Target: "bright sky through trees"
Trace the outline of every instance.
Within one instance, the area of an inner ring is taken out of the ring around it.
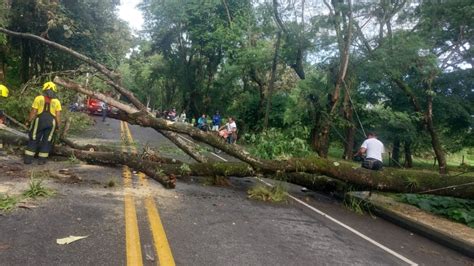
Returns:
[[[129,23],[130,26],[134,31],[138,31],[142,29],[143,23],[143,18],[142,14],[138,8],[137,9],[137,5],[142,1],[140,0],[121,0],[121,4],[119,7],[119,11],[118,13],[121,19],[122,19]]]

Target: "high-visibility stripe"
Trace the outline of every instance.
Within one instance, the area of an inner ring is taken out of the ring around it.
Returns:
[[[36,140],[36,138],[39,122],[39,118],[36,118],[34,121],[34,128],[32,134],[32,140]]]
[[[49,153],[40,152],[39,154],[38,152],[38,157],[44,158],[48,158],[49,154]]]
[[[25,150],[25,155],[32,156],[36,155],[34,154],[36,153],[28,150]]]
[[[56,122],[53,118],[53,124],[52,129],[48,137],[48,141],[51,141],[56,127]]]
[[[3,144],[0,140],[0,149],[4,148],[3,147]]]

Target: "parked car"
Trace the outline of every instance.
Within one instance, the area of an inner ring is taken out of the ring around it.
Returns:
[[[94,98],[89,98],[86,100],[87,112],[91,114],[96,114],[98,115],[102,113],[102,101],[99,100]]]
[[[99,100],[94,98],[88,98],[86,101],[87,111],[88,113],[97,115],[101,115],[102,113],[102,101]],[[108,105],[108,114],[112,114],[117,115],[119,110],[115,107]]]

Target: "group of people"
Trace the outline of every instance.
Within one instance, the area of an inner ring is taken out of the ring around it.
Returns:
[[[156,117],[158,118],[162,118],[168,120],[177,122],[181,122],[185,123],[187,120],[185,111],[182,111],[181,114],[178,115],[175,108],[170,109],[172,110],[166,110],[162,112],[160,111],[156,111]]]
[[[229,143],[235,143],[237,139],[237,127],[234,117],[229,117],[226,124],[222,125],[222,118],[218,110],[216,113],[212,116],[211,125],[212,125],[211,130],[218,132],[219,136],[225,139]],[[199,118],[195,126],[204,131],[209,131],[209,126],[206,114],[202,114]]]
[[[51,150],[54,132],[60,127],[61,119],[60,115],[62,110],[61,104],[56,96],[57,90],[57,86],[51,81],[44,83],[41,94],[36,97],[33,102],[31,108],[26,124],[29,128],[28,141],[24,155],[24,164],[31,164],[36,154],[39,157],[38,164],[45,164]],[[9,91],[7,87],[3,85],[0,85],[0,94],[3,102],[9,95]],[[0,123],[4,123],[5,119],[2,111],[0,111]],[[2,142],[0,149],[4,148]]]
[[[59,128],[61,121],[61,113],[62,109],[61,104],[56,95],[57,91],[57,87],[54,83],[49,81],[43,85],[41,94],[34,98],[26,124],[29,128],[29,139],[25,150],[24,159],[24,164],[31,164],[37,154],[39,164],[45,164],[52,146],[53,134]],[[362,165],[363,168],[374,170],[381,170],[383,166],[382,159],[382,153],[384,153],[384,146],[382,142],[378,140],[375,133],[369,132],[367,138],[362,144],[360,148],[354,156],[361,156],[365,155]],[[234,143],[237,139],[237,126],[233,117],[229,117],[227,123],[222,126],[222,117],[218,111],[212,117],[212,131],[217,131],[219,135],[229,143]],[[171,111],[163,113],[166,119],[185,122],[187,117],[184,111],[178,118],[174,107]],[[198,120],[196,126],[200,129],[205,131],[209,130],[209,127],[206,114],[203,114]],[[9,91],[7,87],[0,84],[0,105],[9,95]],[[5,117],[3,112],[0,108],[0,124],[5,123]],[[3,144],[0,140],[0,155],[4,154],[3,148]]]

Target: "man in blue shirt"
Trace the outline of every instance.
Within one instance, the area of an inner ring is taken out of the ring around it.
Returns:
[[[213,115],[212,120],[212,131],[218,131],[220,127],[221,123],[221,117],[219,113],[219,111],[215,111],[217,112]]]

